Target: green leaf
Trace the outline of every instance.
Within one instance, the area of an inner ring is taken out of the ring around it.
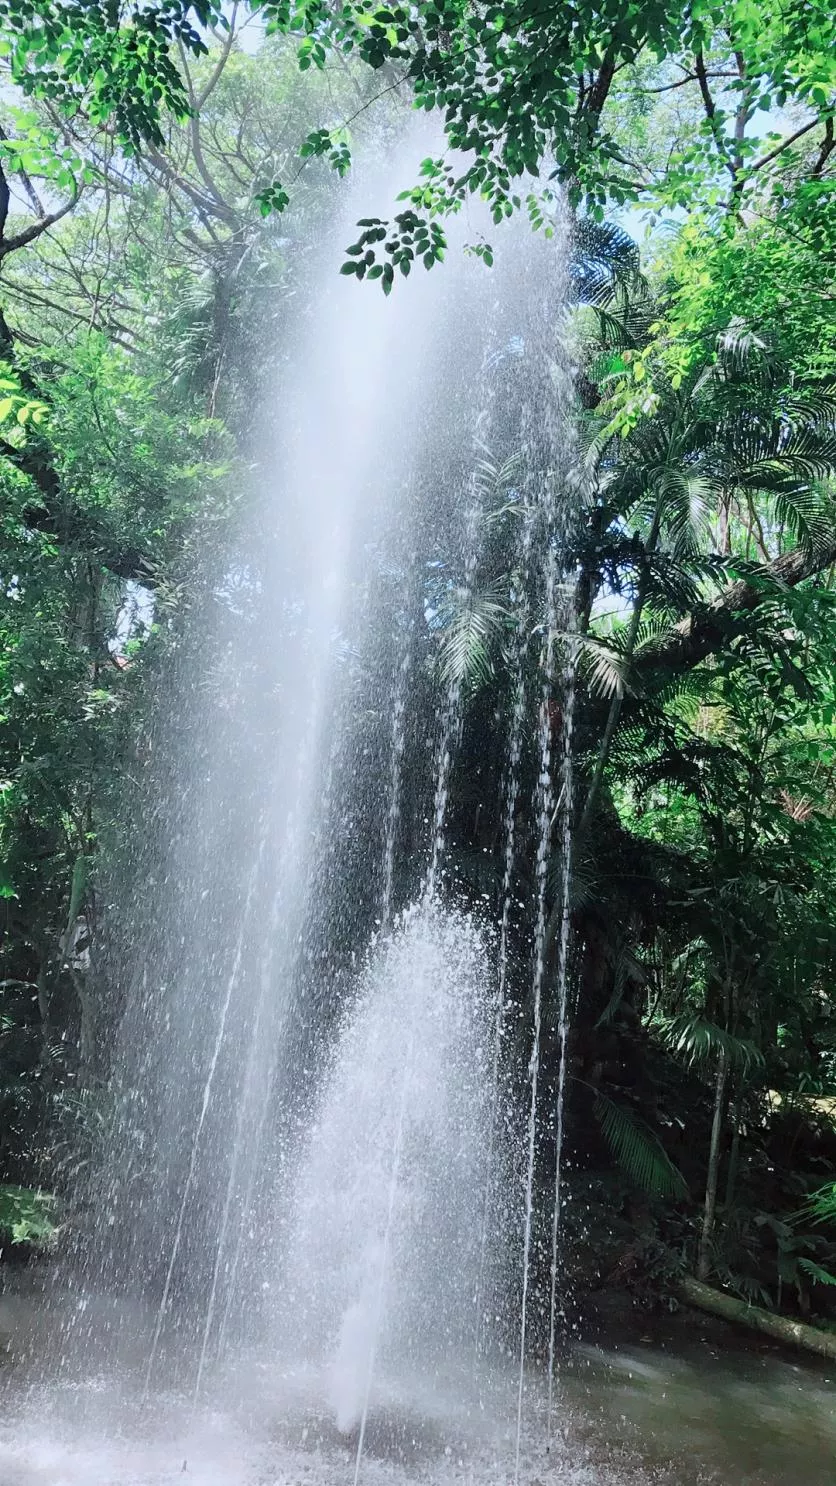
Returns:
[[[12,1243],[44,1244],[52,1240],[57,1228],[57,1200],[53,1195],[37,1190],[11,1185],[0,1185],[0,1236],[5,1233]]]
[[[836,1224],[836,1182],[823,1185],[811,1193],[797,1217],[806,1219],[816,1223],[831,1223]]]
[[[465,588],[453,588],[445,594],[438,607],[438,619],[441,629],[441,644],[439,654],[439,670],[444,681],[473,689],[485,685],[495,673],[495,655],[512,615],[505,598],[505,584],[502,579],[480,591],[470,591]]]

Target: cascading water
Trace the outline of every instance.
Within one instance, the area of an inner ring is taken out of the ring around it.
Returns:
[[[364,834],[380,798],[375,768],[380,739],[361,735],[385,660],[377,630],[392,627],[382,571],[401,481],[420,481],[423,437],[445,348],[432,337],[424,283],[392,313],[383,298],[341,283],[329,260],[311,324],[303,324],[280,425],[271,481],[233,560],[236,603],[220,694],[199,702],[205,734],[198,757],[178,758],[179,739],[173,740],[175,790],[185,785],[183,802],[169,797],[160,833],[174,837],[161,878],[148,895],[148,925],[129,925],[130,937],[141,941],[144,992],[129,999],[121,1030],[115,1083],[120,1119],[104,1163],[97,1203],[108,1219],[94,1240],[90,1267],[104,1267],[112,1286],[158,1296],[146,1375],[150,1386],[167,1341],[196,1340],[208,1352],[207,1319],[238,1311],[238,1330],[259,1331],[257,1308],[240,1302],[272,1276],[272,1257],[251,1242],[242,1267],[238,1250],[253,1221],[251,1208],[269,1208],[283,1180],[281,1132],[295,1095],[293,1058],[306,1039],[306,1022],[336,1015],[318,968],[330,954],[347,971],[381,872]],[[373,879],[358,917],[343,882],[355,867],[351,891],[357,891],[357,858]],[[443,428],[434,439],[434,454],[443,459],[453,439]],[[449,292],[442,295],[454,332],[462,329]],[[335,777],[330,800],[320,788],[331,758]],[[382,719],[391,705],[387,687],[374,700]],[[409,363],[396,354],[401,338],[411,346]],[[365,778],[345,789],[366,758]],[[462,390],[446,380],[454,409]],[[407,169],[405,159],[394,163],[393,181]],[[227,1291],[232,1277],[243,1292],[237,1299]],[[336,935],[327,915],[343,915]],[[190,1365],[178,1356],[178,1375]]]
[[[96,1216],[73,1281],[76,1303],[63,1337],[65,1376],[78,1373],[84,1342],[142,1398],[184,1397],[196,1412],[235,1395],[240,1377],[270,1373],[287,1419],[330,1419],[349,1440],[355,1483],[385,1411],[447,1408],[442,1445],[494,1417],[489,1456],[502,1479],[521,1475],[531,1334],[531,1302],[544,1271],[538,1212],[540,1133],[552,1131],[555,1147],[549,1328],[549,1417],[554,1363],[569,915],[571,689],[562,552],[571,460],[572,372],[562,335],[566,248],[507,229],[492,272],[460,251],[431,275],[416,274],[390,298],[337,276],[334,254],[325,254],[311,307],[302,311],[257,501],[211,589],[217,621],[207,670],[181,684],[186,717],[159,733],[159,808],[142,862],[140,902],[121,918],[112,959],[128,980],[112,1085],[114,1112],[90,1198]],[[506,792],[493,933],[490,902],[456,856],[461,827],[457,762],[469,681],[464,667],[437,659],[451,605],[467,628],[497,518],[484,477],[485,446],[510,453],[500,495],[518,529],[505,625],[511,637],[510,708],[496,728],[494,787]],[[375,180],[365,182],[333,241],[338,249],[376,193],[385,204],[414,168],[414,142]],[[555,1108],[545,1109],[539,1077],[546,991],[555,970],[560,1058]],[[509,1091],[524,1035],[530,1076],[524,1140]],[[561,848],[556,935],[548,933],[553,844]],[[518,864],[533,835],[537,882],[522,881]],[[89,1298],[100,1287],[110,1296],[105,1317]]]

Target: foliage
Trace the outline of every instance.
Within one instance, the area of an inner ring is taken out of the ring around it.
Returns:
[[[444,680],[455,685],[479,686],[489,680],[493,670],[492,653],[497,638],[501,638],[511,618],[506,601],[504,586],[497,584],[477,592],[455,589],[445,595],[437,607],[438,622],[443,626],[444,635],[439,657],[440,671]]]
[[[803,1215],[816,1223],[829,1223],[836,1222],[836,1182],[819,1188],[808,1196]]]
[[[257,170],[241,185],[238,143],[247,158],[283,148],[277,101],[289,103],[284,124],[299,117],[298,71],[273,49],[271,62],[228,54],[229,75],[216,74],[219,47],[200,75],[177,70],[182,87],[215,79],[200,126],[165,124],[162,154],[130,162],[81,101],[73,119],[74,160],[52,150],[61,131],[33,80],[31,108],[4,103],[0,175],[10,191],[7,214],[0,210],[3,310],[0,319],[0,522],[3,576],[0,599],[0,1180],[57,1189],[78,1168],[96,1117],[90,1101],[106,1072],[115,990],[103,980],[97,957],[103,883],[130,824],[130,811],[152,753],[153,712],[166,709],[166,688],[155,685],[177,657],[185,612],[202,597],[246,480],[227,425],[234,421],[242,446],[256,412],[237,336],[247,314],[259,334],[246,332],[248,369],[256,377],[270,354],[277,316],[293,285],[273,228],[254,214],[246,235],[235,235],[252,206]],[[213,220],[195,200],[196,151],[219,185]],[[265,273],[279,286],[272,315],[263,316]],[[250,135],[239,131],[249,114],[255,117]]]
[[[718,217],[706,206],[654,240],[642,270],[617,232],[601,234],[586,271],[576,272],[585,455],[581,513],[572,554],[577,573],[575,740],[574,940],[569,1133],[573,1164],[598,1170],[608,1162],[662,1206],[654,1240],[762,1305],[827,1312],[836,1256],[814,1206],[798,1209],[807,1191],[819,1191],[836,1158],[833,1007],[836,718],[833,569],[836,554],[836,409],[830,348],[831,297],[820,274],[829,254],[828,155],[817,176],[818,158],[784,157],[779,196],[750,197],[751,212]],[[477,564],[469,600],[516,592],[514,515],[506,514],[503,542]],[[500,627],[485,640],[475,691],[495,700],[510,671]],[[542,597],[529,591],[523,602],[536,633]],[[548,874],[556,903],[563,865],[556,853]],[[530,858],[519,867],[519,894],[532,890]],[[559,1050],[555,1039],[544,1053],[546,1079]],[[576,238],[582,254],[591,226],[586,218]]]
[[[424,159],[418,182],[402,194],[409,205],[390,220],[367,219],[343,271],[378,279],[388,293],[397,267],[406,275],[418,257],[429,267],[444,257],[445,237],[438,219],[457,211],[471,195],[484,198],[494,225],[522,209],[534,226],[548,231],[556,181],[600,219],[606,203],[642,200],[655,207],[700,210],[711,220],[774,200],[784,166],[806,156],[808,186],[817,189],[833,147],[833,20],[826,4],[754,7],[750,0],[702,0],[686,9],[663,0],[631,12],[617,0],[590,0],[545,10],[526,0],[474,9],[458,0],[438,0],[422,5],[344,3],[326,8],[320,0],[262,0],[252,6],[269,33],[291,40],[301,72],[347,61],[384,78],[381,94],[402,86],[418,109],[443,112],[450,155]],[[27,94],[112,130],[125,149],[162,148],[168,115],[179,121],[198,116],[204,94],[193,86],[187,65],[208,52],[214,37],[226,57],[235,43],[235,23],[214,0],[130,6],[114,12],[64,0],[37,7],[24,0],[4,0],[0,20],[10,76]],[[300,134],[295,149],[298,160],[323,159],[341,177],[351,164],[348,130],[357,108]],[[292,176],[285,170],[257,184],[253,198],[262,212],[283,211],[291,201]],[[482,236],[473,247],[490,264],[492,248]]]
[[[13,1244],[45,1244],[54,1238],[56,1231],[56,1200],[49,1194],[13,1185],[0,1185],[0,1242],[5,1239]]]
[[[594,1106],[595,1113],[605,1139],[612,1150],[613,1158],[636,1186],[653,1195],[680,1200],[687,1195],[687,1186],[681,1173],[671,1161],[655,1134],[625,1106],[618,1104],[601,1093],[597,1093]]]
[[[89,6],[81,0],[54,0],[50,3],[34,5],[27,0],[4,0],[0,13],[11,76],[28,93],[53,99],[72,114],[83,106],[90,118],[100,124],[112,119],[125,142],[136,147],[143,140],[161,141],[160,116],[164,107],[185,118],[189,105],[188,95],[171,52],[172,42],[195,54],[206,53],[205,27],[229,28],[222,8],[211,3],[128,6],[124,11]]]
[[[730,1066],[739,1068],[744,1074],[749,1072],[751,1066],[763,1063],[763,1057],[759,1049],[752,1043],[743,1038],[733,1036],[722,1028],[711,1023],[698,1016],[686,1013],[674,1018],[659,1018],[655,1024],[665,1041],[676,1055],[686,1060],[689,1064],[710,1062],[722,1052]]]

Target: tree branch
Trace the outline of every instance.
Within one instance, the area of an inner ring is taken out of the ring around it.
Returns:
[[[751,84],[746,84],[746,64],[742,53],[738,51],[735,54],[740,82],[744,84],[739,106],[736,113],[734,131],[734,156],[733,161],[735,177],[738,179],[743,166],[743,149],[746,128],[751,116],[751,107],[755,91]]]
[[[45,210],[28,174],[22,165],[18,165],[17,172],[33,210],[36,216],[41,219],[46,215]],[[0,125],[0,140],[8,141],[9,137],[5,129]]]
[[[8,214],[10,202],[10,192],[7,177],[0,161],[0,248],[2,246]]]
[[[97,529],[94,522],[82,514],[74,513],[63,505],[60,478],[47,453],[30,443],[19,447],[0,439],[0,456],[5,457],[17,469],[31,479],[42,499],[25,510],[21,519],[29,530],[52,536],[64,543],[83,543],[89,555],[116,577],[135,580],[150,588],[154,585],[154,576],[149,567],[147,555],[138,549],[114,546],[106,534]]]
[[[813,178],[819,178],[822,174],[828,160],[836,145],[834,138],[834,120],[832,114],[825,122],[825,137],[821,147],[819,155],[812,173]]]
[[[734,163],[729,157],[728,147],[716,114],[716,107],[708,85],[708,76],[702,51],[695,52],[695,69],[706,114],[717,148],[723,159],[723,163],[735,182],[737,173]]]
[[[768,599],[773,598],[784,588],[791,588],[831,566],[836,560],[836,532],[832,532],[828,543],[813,553],[798,548],[775,559],[757,571],[757,584],[746,578],[732,584],[716,599],[701,611],[689,616],[653,646],[646,646],[634,661],[633,674],[646,690],[663,685],[670,675],[692,668],[727,644],[730,638],[744,631],[747,617]]]
[[[662,86],[636,90],[644,96],[656,95],[675,90],[699,80],[698,74],[694,72],[687,72],[684,76],[676,81]],[[738,76],[737,72],[723,71],[706,71],[704,75],[706,81],[710,79],[732,79]]]
[[[229,225],[234,227],[238,225],[237,215],[223,196],[207,167],[203,152],[200,131],[200,103],[195,92],[188,66],[184,47],[182,41],[178,43],[190,105],[189,129],[193,159],[206,188],[222,219]],[[228,50],[222,60],[221,71],[226,62]]]
[[[98,328],[104,329],[114,342],[130,354],[135,354],[137,349],[129,329],[112,318],[106,313],[106,309],[97,310],[95,320],[88,314],[83,314],[69,304],[61,304],[31,289],[25,284],[19,284],[8,276],[3,280],[6,293],[27,304],[38,304],[58,314],[88,327],[93,324]],[[19,327],[15,327],[14,336],[16,340],[20,339]]]
[[[222,208],[220,204],[201,191],[176,171],[159,151],[152,147],[147,150],[147,157],[153,165],[162,181],[183,194],[194,206],[201,223],[216,246],[221,247],[223,242],[212,225],[212,217],[235,231],[240,226],[238,216],[228,208]],[[168,190],[169,205],[174,205],[174,191]]]
[[[584,112],[593,115],[597,118],[600,114],[606,101],[614,78],[616,67],[616,48],[614,43],[607,48],[597,75],[588,92],[584,104]]]
[[[800,128],[794,133],[783,140],[772,150],[753,163],[749,168],[753,173],[761,169],[777,157],[798,140],[813,130],[819,124],[820,120],[818,117]]]
[[[229,18],[229,27],[221,53],[213,71],[200,93],[196,97],[195,102],[197,109],[201,109],[219,82],[227,63],[237,34],[236,27],[238,8],[238,4],[236,0]]]
[[[699,83],[700,90],[703,100],[705,112],[708,119],[713,122],[716,111],[715,105],[708,86],[708,80],[703,55],[700,50],[695,56],[695,75]]]
[[[38,238],[49,228],[60,220],[72,210],[78,202],[81,191],[77,189],[69,200],[56,211],[47,214],[13,237],[0,239],[0,261],[11,253],[27,245]],[[0,200],[0,217],[5,226],[5,215],[2,210],[2,200]],[[8,188],[6,184],[6,192],[8,195]]]

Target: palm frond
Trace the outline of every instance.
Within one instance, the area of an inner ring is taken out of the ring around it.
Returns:
[[[576,639],[579,661],[579,672],[584,678],[591,695],[607,698],[623,695],[627,688],[626,677],[628,669],[628,657],[619,650],[617,641],[606,642],[592,634],[588,633]]]
[[[474,472],[474,478],[477,489],[482,499],[481,504],[484,511],[491,512],[499,501],[505,501],[508,495],[513,489],[522,469],[523,455],[521,451],[514,452],[500,463],[495,462],[487,450],[483,457],[477,460]]]
[[[836,1276],[806,1256],[800,1256],[797,1261],[799,1268],[817,1283],[831,1287],[836,1285]]]
[[[707,685],[711,675],[697,668],[689,672],[673,673],[665,679],[662,686],[654,689],[654,694],[657,704],[666,704],[675,701],[683,701],[691,704],[692,710],[704,704]],[[652,648],[648,641],[648,649]]]
[[[636,348],[640,340],[634,327],[612,309],[599,304],[592,305],[596,319],[599,338],[603,347],[609,350],[618,351],[631,350]],[[609,374],[621,375],[625,367],[617,365],[612,367]]]
[[[814,429],[832,429],[836,423],[836,387],[832,384],[814,384],[784,397],[781,404],[783,414],[792,423]]]
[[[629,982],[640,986],[646,984],[646,970],[626,941],[622,939],[617,942],[611,957],[613,980],[613,990],[606,1006],[595,1023],[595,1030],[610,1023],[624,1000]]]
[[[655,1024],[667,1046],[690,1065],[704,1064],[724,1053],[730,1066],[744,1072],[764,1063],[763,1054],[751,1041],[729,1033],[715,1024],[697,1015],[685,1013],[675,1018],[660,1018]]]
[[[751,423],[735,431],[732,446],[737,465],[737,481],[745,488],[769,490],[774,488],[803,490],[816,481],[828,479],[836,467],[836,435],[830,430],[821,430],[809,427],[787,433],[786,428],[777,422],[766,428],[761,424]]]
[[[797,1217],[815,1223],[831,1223],[836,1224],[836,1182],[828,1183],[812,1192],[808,1197]]]
[[[698,586],[680,561],[672,554],[658,549],[646,556],[645,598],[648,603],[660,608],[669,608],[682,611],[690,611],[698,602],[700,596]]]
[[[639,626],[634,647],[634,657],[638,657],[645,651],[653,651],[673,633],[673,626],[668,614],[651,612],[644,616]]]
[[[708,473],[694,474],[683,466],[675,471],[676,479],[669,479],[665,492],[665,525],[674,543],[674,549],[677,556],[688,554],[698,551],[704,545],[709,529],[710,519],[719,489],[719,483]]]
[[[687,1198],[688,1190],[683,1175],[668,1156],[655,1133],[624,1106],[596,1091],[594,1113],[604,1138],[616,1162],[635,1185],[652,1195],[680,1200]]]
[[[454,589],[446,597],[439,610],[441,633],[439,653],[439,669],[444,682],[477,688],[487,683],[494,674],[494,653],[513,617],[505,599],[505,585],[501,580],[480,591]]]
[[[771,347],[768,340],[754,331],[750,325],[736,317],[717,337],[716,346],[719,365],[724,370],[738,376],[752,369],[753,363],[769,357]]]
[[[611,222],[598,223],[589,218],[582,218],[575,223],[573,238],[573,253],[570,268],[575,294],[581,303],[598,304],[612,293],[615,285],[624,285],[635,290],[644,284],[640,269],[640,253],[637,245],[624,229]]]

